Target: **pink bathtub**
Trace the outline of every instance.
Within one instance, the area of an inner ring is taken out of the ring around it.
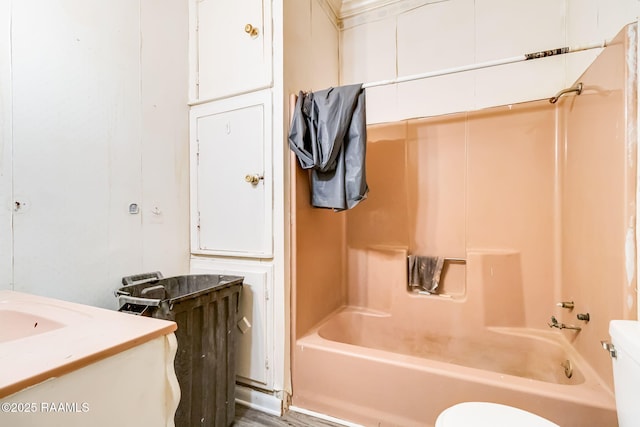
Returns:
[[[438,414],[447,407],[463,401],[493,401],[524,409],[542,416],[564,427],[604,427],[617,425],[614,398],[576,352],[557,334],[521,328],[488,328],[480,335],[450,339],[443,336],[423,336],[394,325],[390,316],[381,316],[346,307],[333,315],[312,332],[298,341],[295,349],[297,363],[315,368],[298,371],[297,383],[313,385],[294,390],[296,406],[369,426],[432,426]],[[569,379],[564,371],[572,371]]]
[[[521,274],[519,253],[469,252],[466,265],[454,266],[445,280],[455,284],[457,267],[461,272],[459,280],[469,284],[459,296],[447,297],[412,295],[401,285],[404,251],[370,251],[353,255],[366,260],[369,284],[365,287],[367,294],[358,300],[367,304],[346,306],[333,313],[296,341],[293,358],[293,406],[369,426],[433,426],[439,413],[448,407],[464,401],[491,401],[517,407],[537,414],[565,427],[613,427],[617,425],[614,396],[607,386],[569,343],[573,333],[541,328],[526,328],[514,321],[522,311],[521,298],[508,298]],[[352,292],[353,301],[359,297]]]

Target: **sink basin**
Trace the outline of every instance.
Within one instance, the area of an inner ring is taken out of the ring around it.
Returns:
[[[29,313],[7,309],[0,309],[0,343],[7,342],[36,335],[58,329],[64,327],[64,324],[50,319]]]

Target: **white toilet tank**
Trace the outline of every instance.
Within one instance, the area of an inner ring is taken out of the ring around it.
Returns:
[[[609,331],[615,351],[616,356],[612,357],[614,384],[619,427],[637,427],[640,419],[640,322],[631,320],[614,320],[610,322]]]

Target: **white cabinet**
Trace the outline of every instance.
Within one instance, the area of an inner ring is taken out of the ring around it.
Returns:
[[[37,410],[30,413],[12,413],[0,410],[0,425],[15,427],[87,427],[108,427],[173,426],[175,412],[180,399],[180,391],[174,370],[174,358],[177,347],[175,336],[171,334],[157,338],[101,360],[97,357],[88,356],[98,360],[88,365],[64,374],[50,378],[3,398],[1,402],[35,405]],[[43,363],[35,359],[24,363],[21,369],[32,369]],[[58,408],[59,402],[64,402],[65,410],[53,411],[53,401]],[[2,352],[24,351],[3,349]],[[35,354],[28,354],[28,358],[34,358]]]
[[[190,0],[190,18],[191,22],[190,47],[190,102],[196,103],[270,87],[272,82],[271,2],[259,0]]]
[[[190,152],[191,272],[240,275],[245,277],[241,300],[237,381],[243,384],[240,401],[263,402],[257,405],[278,414],[283,404],[275,391],[285,391],[286,380],[283,248],[284,231],[283,178],[282,82],[274,80],[273,65],[283,63],[273,59],[272,15],[282,17],[282,3],[260,0],[189,0],[190,10]],[[274,175],[273,164],[279,165]]]
[[[212,254],[259,258],[268,258],[272,256],[272,211],[271,132],[272,126],[270,89],[193,107],[190,116],[191,139],[191,251],[196,254]]]
[[[191,274],[223,274],[243,276],[244,280],[240,301],[240,311],[238,317],[238,338],[237,380],[242,383],[264,389],[271,389],[273,385],[273,371],[271,364],[273,357],[274,340],[273,333],[273,268],[270,263],[238,262],[217,260],[209,258],[191,258]]]

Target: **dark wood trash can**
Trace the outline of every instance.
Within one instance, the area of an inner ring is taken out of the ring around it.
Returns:
[[[244,278],[239,276],[211,275],[190,275],[165,278],[157,272],[146,275],[139,275],[122,278],[125,285],[117,291],[121,306],[120,311],[175,321],[178,327],[176,333],[178,348],[174,364],[181,392],[181,399],[175,415],[175,427],[205,426],[210,427],[226,427],[232,424],[235,416],[235,392],[237,321],[240,295]]]

